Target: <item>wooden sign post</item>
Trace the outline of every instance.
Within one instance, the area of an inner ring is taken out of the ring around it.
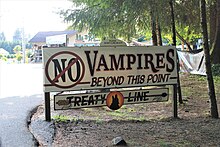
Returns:
[[[45,106],[46,120],[51,121],[49,101],[50,92],[63,92],[81,90],[95,90],[116,89],[134,87],[159,86],[173,85],[173,93],[174,117],[177,117],[176,91],[177,79],[178,79],[176,57],[176,48],[170,46],[162,47],[140,47],[122,46],[114,47],[107,46],[103,47],[88,47],[56,48],[47,48],[43,49],[44,77]],[[95,106],[94,103],[98,106],[103,106],[104,103],[100,104],[99,102],[94,102],[94,94],[88,94],[83,99],[80,95],[75,96],[75,95],[64,96],[64,100],[62,95],[55,96],[55,99],[60,99],[59,102],[55,102],[55,105],[62,105],[69,108],[75,108],[72,106],[79,105],[85,107]],[[163,97],[156,95],[163,91],[156,90],[157,94],[154,95],[157,99],[148,101],[150,95],[144,92],[140,89],[135,93],[144,94],[138,97],[146,100],[144,102],[152,102],[159,101],[157,97]],[[129,97],[129,92],[120,91],[124,97],[131,100],[131,94]],[[109,101],[119,101],[118,94],[112,96]],[[65,103],[67,97],[70,99],[68,103]],[[124,98],[125,104],[128,103]],[[148,90],[149,93],[154,90]],[[60,104],[62,100],[64,103]],[[78,99],[74,98],[78,96]],[[71,107],[67,106],[71,104]]]

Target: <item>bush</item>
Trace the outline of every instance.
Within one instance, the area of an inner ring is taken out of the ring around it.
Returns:
[[[220,76],[220,64],[213,64],[212,67],[212,72],[213,76]]]
[[[12,59],[13,58],[16,58],[16,55],[15,54],[11,54]]]
[[[5,61],[9,60],[5,57],[0,58],[4,61]]]
[[[17,61],[21,61],[22,57],[22,55],[20,54],[16,54],[16,57]]]
[[[26,54],[27,57],[30,58],[32,54],[29,50]]]

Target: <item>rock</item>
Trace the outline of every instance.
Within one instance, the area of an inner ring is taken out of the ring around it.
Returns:
[[[48,122],[44,120],[44,116],[42,115],[38,116],[37,118],[33,119],[32,120],[30,126],[29,124],[29,128],[31,132],[41,146],[52,146],[54,134],[55,134],[55,129],[54,129],[55,127],[53,122]]]
[[[186,111],[185,109],[185,112],[189,112],[188,108]]]
[[[112,145],[117,146],[117,145],[121,145],[126,146],[127,144],[124,139],[120,136],[119,137],[115,137],[112,141]]]

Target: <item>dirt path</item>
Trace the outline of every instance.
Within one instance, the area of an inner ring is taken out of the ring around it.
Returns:
[[[95,108],[89,108],[59,111],[52,111],[52,114],[55,121],[55,134],[53,144],[54,147],[63,146],[70,147],[68,146],[76,147],[80,146],[85,147],[89,146],[94,147],[99,147],[112,146],[111,140],[116,137],[120,136],[124,138],[128,146],[132,147],[147,146],[158,146],[173,147],[177,146],[184,147],[190,147],[199,146],[203,147],[211,146],[215,147],[220,145],[220,119],[213,119],[209,116],[210,106],[207,91],[206,81],[201,77],[186,75],[181,75],[181,81],[184,104],[178,106],[178,113],[179,119],[173,119],[172,116],[173,112],[171,99],[167,102],[157,103],[126,105],[116,111],[112,111],[105,107]],[[219,99],[220,95],[220,84],[216,84],[216,88],[218,101],[218,107],[220,107]],[[38,115],[43,112],[43,108],[41,107],[36,115]]]

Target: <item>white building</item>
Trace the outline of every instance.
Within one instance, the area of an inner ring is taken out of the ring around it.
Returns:
[[[5,56],[9,55],[9,52],[2,48],[0,48],[0,54],[4,56]]]

